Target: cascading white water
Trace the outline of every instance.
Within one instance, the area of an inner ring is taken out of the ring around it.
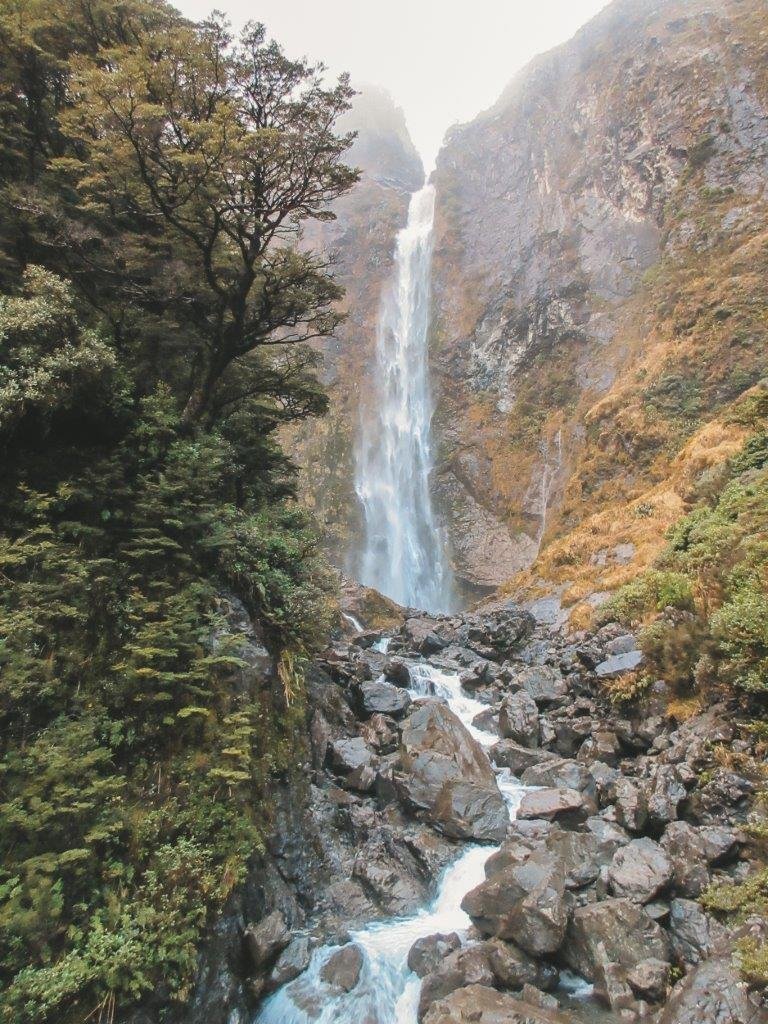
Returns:
[[[358,578],[401,604],[435,612],[452,610],[452,577],[434,515],[430,491],[430,476],[433,466],[430,433],[432,410],[428,370],[428,345],[432,237],[435,191],[428,183],[411,197],[406,226],[397,235],[394,276],[382,299],[377,335],[374,408],[363,412],[355,487],[363,508],[365,536]]]
[[[364,955],[360,979],[351,992],[338,994],[321,979],[322,966],[339,947],[324,946],[316,950],[306,971],[298,978],[269,997],[256,1019],[256,1024],[416,1024],[421,981],[407,966],[407,955],[416,939],[440,932],[464,931],[472,923],[460,904],[465,894],[484,880],[484,863],[500,848],[471,844],[445,872],[433,903],[409,917],[375,923],[350,935],[350,939],[360,947]],[[486,706],[464,694],[457,674],[445,672],[427,663],[410,665],[411,695],[418,698],[430,694],[444,699],[459,718],[485,746],[499,739],[472,726],[473,717]],[[513,820],[525,790],[508,769],[497,771],[497,782]]]

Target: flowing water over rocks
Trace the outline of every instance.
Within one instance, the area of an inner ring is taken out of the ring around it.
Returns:
[[[430,282],[435,191],[429,183],[411,197],[407,225],[397,234],[394,278],[383,297],[378,327],[375,374],[375,408],[363,421],[357,462],[356,489],[364,513],[365,539],[360,568],[360,580],[403,605],[414,605],[436,611],[447,611],[453,602],[451,576],[432,506],[429,481],[433,466],[430,433],[432,410],[428,371],[428,337],[430,314]]]
[[[765,1024],[768,1016],[732,966],[731,949],[740,936],[765,940],[755,919],[728,930],[697,901],[710,880],[740,879],[748,869],[743,831],[751,803],[751,782],[716,762],[711,743],[736,744],[731,708],[716,707],[683,723],[670,716],[659,688],[641,706],[618,709],[605,699],[599,668],[616,650],[637,651],[633,637],[613,623],[591,634],[566,635],[510,605],[481,614],[431,616],[404,610],[402,626],[385,636],[371,629],[334,641],[313,670],[310,686],[313,786],[305,812],[272,847],[281,882],[267,902],[276,909],[248,931],[253,970],[250,985],[265,996],[252,1024],[630,1024],[647,1020],[664,1024]],[[287,880],[307,910],[288,898]],[[246,1017],[230,1015],[226,1023],[245,1024]]]
[[[378,923],[350,933],[350,943],[363,953],[359,976],[353,988],[348,992],[324,976],[324,968],[343,946],[322,947],[316,950],[305,973],[271,997],[257,1018],[260,1024],[374,1024],[417,1024],[421,979],[408,967],[408,954],[416,941],[440,933],[467,932],[472,922],[460,904],[465,894],[483,881],[485,863],[500,847],[470,845],[443,874],[437,895],[429,906],[408,917]],[[431,696],[441,698],[468,733],[486,748],[495,741],[494,735],[473,726],[472,719],[487,706],[465,694],[457,673],[449,673],[426,662],[410,666],[410,696],[415,699]],[[505,807],[505,817],[512,820],[525,790],[506,768],[496,772],[497,786]],[[493,772],[484,752],[472,748],[471,753],[486,761],[489,775]]]

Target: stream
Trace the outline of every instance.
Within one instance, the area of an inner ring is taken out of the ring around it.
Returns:
[[[338,994],[319,977],[323,965],[340,946],[323,946],[316,949],[308,968],[303,974],[268,998],[256,1018],[256,1024],[416,1024],[421,979],[407,968],[408,951],[417,939],[440,932],[465,932],[472,922],[460,905],[465,894],[483,881],[485,863],[500,847],[467,843],[462,854],[444,871],[432,904],[407,917],[377,922],[350,934],[350,940],[361,948],[364,961],[359,982],[351,992]],[[499,738],[472,725],[473,718],[488,707],[463,692],[458,674],[448,673],[426,662],[409,665],[412,686],[409,691],[414,699],[428,695],[443,698],[476,740],[486,748]],[[513,821],[525,789],[505,768],[496,771],[498,785]]]

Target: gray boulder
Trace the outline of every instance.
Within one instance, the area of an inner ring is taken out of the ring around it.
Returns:
[[[587,738],[591,736],[594,726],[594,720],[588,716],[581,716],[577,717],[565,717],[553,719],[553,726],[555,734],[554,747],[561,756],[569,758],[574,756],[580,749]]]
[[[743,835],[728,827],[716,825],[707,825],[698,830],[705,846],[705,853],[708,863],[713,866],[720,865],[727,862],[737,854],[740,844],[743,840]]]
[[[496,660],[501,660],[518,648],[531,636],[535,627],[535,620],[530,613],[520,608],[513,607],[481,615],[466,617],[457,634],[458,642],[472,649],[482,656]]]
[[[262,972],[273,964],[281,952],[288,946],[291,936],[283,914],[276,910],[254,925],[250,925],[245,929],[244,936],[245,946],[252,964],[258,972]]]
[[[662,847],[651,839],[644,837],[632,841],[616,851],[608,871],[609,883],[612,891],[615,896],[628,898],[639,903],[646,903],[652,900],[666,889],[672,878],[672,866]]]
[[[499,713],[499,732],[503,739],[511,739],[525,747],[534,748],[539,746],[540,730],[538,709],[536,703],[531,696],[523,690],[503,699]]]
[[[501,740],[490,748],[489,754],[491,761],[499,767],[509,768],[512,774],[519,777],[526,769],[545,762],[559,759],[558,755],[550,751],[539,748],[529,748],[522,746],[514,741],[515,740]]]
[[[617,822],[631,832],[639,833],[643,831],[648,819],[648,813],[647,800],[645,794],[639,785],[626,778],[618,778],[614,784],[616,816]]]
[[[486,940],[481,944],[485,951],[497,987],[508,990],[518,990],[528,984],[549,990],[555,986],[558,976],[557,968],[547,962],[531,957],[511,942],[494,938]]]
[[[411,698],[406,690],[383,680],[370,680],[363,682],[360,686],[360,704],[365,715],[383,714],[398,718],[406,712],[411,703]]]
[[[532,956],[553,953],[560,947],[567,927],[569,906],[565,891],[565,875],[561,861],[547,850],[539,849],[531,851],[520,850],[517,864],[512,862],[465,895],[461,905],[484,935],[513,940],[520,947]]]
[[[584,742],[578,750],[578,759],[588,764],[598,761],[611,766],[617,765],[621,755],[621,747],[616,733],[610,730],[597,729]]]
[[[269,977],[269,989],[276,989],[298,977],[308,967],[310,960],[310,944],[308,934],[296,934],[279,956]]]
[[[607,863],[612,859],[615,852],[619,847],[627,845],[631,838],[629,834],[620,826],[601,817],[594,816],[587,819],[584,825],[587,831],[593,835],[598,845],[598,852],[601,862]]]
[[[435,970],[449,954],[458,949],[461,945],[459,937],[455,932],[445,934],[439,933],[417,939],[409,951],[407,961],[408,967],[421,978]]]
[[[420,1022],[434,1002],[444,998],[454,991],[468,985],[476,985],[493,987],[495,979],[485,951],[481,945],[474,945],[452,952],[430,973],[422,979],[417,1016]]]
[[[330,746],[330,763],[333,770],[339,774],[345,774],[364,767],[373,767],[376,762],[376,755],[363,738],[359,736],[335,740]]]
[[[665,998],[669,983],[670,973],[670,964],[664,961],[648,958],[640,962],[627,971],[627,979],[630,986],[637,997],[652,1002],[662,1002]]]
[[[642,664],[643,658],[642,652],[638,650],[634,650],[625,653],[612,655],[595,667],[595,673],[599,678],[608,679],[612,679],[618,677],[626,672],[635,670]]]
[[[358,985],[363,963],[363,956],[360,947],[355,944],[351,943],[332,953],[320,969],[320,978],[336,992],[349,992]]]
[[[562,759],[558,760],[549,760],[526,769],[521,780],[525,786],[571,789],[581,793],[594,805],[592,813],[597,809],[597,785],[594,777],[584,765],[573,759]]]
[[[727,941],[727,933],[724,927],[705,913],[699,903],[686,899],[673,899],[670,905],[669,930],[673,951],[678,958],[685,963],[693,965],[698,963],[714,952],[721,945]]]
[[[534,665],[522,669],[517,675],[515,680],[534,700],[538,706],[544,707],[562,703],[568,696],[568,684],[558,668],[546,665]]]
[[[408,806],[423,813],[436,829],[452,837],[499,841],[505,836],[509,818],[506,806],[497,785],[495,775],[485,752],[453,712],[445,705],[429,700],[416,709],[404,723],[401,739],[399,770],[395,774],[395,784],[401,797]]]
[[[577,973],[591,981],[595,980],[598,964],[615,963],[629,970],[643,959],[651,958],[669,962],[669,948],[667,938],[658,924],[650,918],[638,904],[623,898],[614,898],[576,908],[571,920],[561,954],[566,963]]]
[[[424,1019],[424,1024],[465,1024],[470,1021],[474,1024],[568,1024],[570,1017],[562,1012],[537,1006],[512,996],[481,985],[471,985],[454,991],[449,995],[433,1004]]]
[[[598,875],[601,859],[598,842],[592,833],[556,830],[545,841],[547,850],[559,859],[565,876],[565,889],[578,890],[595,881]]]
[[[383,671],[387,680],[398,686],[405,688],[410,688],[411,684],[411,679],[408,665],[404,660],[394,657],[390,657],[385,663]]]
[[[683,821],[674,821],[668,825],[661,839],[661,844],[670,860],[673,871],[673,885],[675,892],[682,896],[693,898],[699,897],[709,883],[710,877],[708,868],[707,845],[700,830]]]
[[[681,778],[680,773],[675,765],[663,765],[654,766],[650,780],[646,788],[649,823],[656,828],[661,827],[677,819],[679,806],[686,798],[687,792]]]
[[[745,983],[738,975],[729,956],[707,960],[691,971],[675,986],[658,1020],[658,1024],[766,1024],[768,1014],[759,1004],[756,997],[751,996]]]
[[[518,809],[517,816],[520,820],[541,818],[547,820],[558,820],[572,823],[583,821],[594,812],[594,805],[581,793],[575,790],[560,788],[545,788],[531,791],[525,794]]]

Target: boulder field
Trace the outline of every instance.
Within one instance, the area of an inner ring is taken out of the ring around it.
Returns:
[[[736,708],[721,703],[683,720],[671,714],[663,682],[655,683],[641,705],[610,703],[600,670],[617,646],[643,660],[632,636],[616,624],[566,637],[515,606],[488,613],[433,617],[406,610],[399,626],[386,635],[368,630],[338,634],[308,673],[307,747],[298,779],[285,789],[266,854],[261,855],[229,922],[227,966],[206,989],[204,953],[194,1021],[246,1023],[264,997],[302,975],[318,946],[339,946],[322,967],[317,984],[328,999],[354,992],[365,976],[365,957],[351,933],[378,920],[412,915],[433,900],[445,869],[472,844],[490,844],[484,878],[462,896],[471,927],[421,937],[407,953],[408,968],[419,978],[418,1017],[424,1024],[614,1022],[652,1021],[658,1024],[761,1024],[768,1021],[766,1006],[740,975],[732,955],[740,937],[765,940],[763,919],[745,915],[736,926],[710,912],[701,897],[713,883],[745,880],[757,867],[747,828],[758,782],[736,766],[747,764],[756,741],[740,725]],[[451,677],[480,709],[468,727],[440,696],[435,680]],[[512,821],[499,784],[500,774],[520,780],[524,791]]]

